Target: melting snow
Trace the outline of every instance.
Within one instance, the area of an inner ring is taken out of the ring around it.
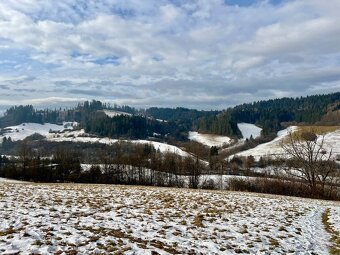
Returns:
[[[103,185],[55,184],[17,184],[1,183],[0,188],[0,254],[7,254],[152,254],[289,254],[328,254],[329,236],[322,225],[321,214],[329,207],[331,214],[338,213],[339,203],[307,199],[233,192],[142,187]],[[339,229],[339,220],[333,224]]]

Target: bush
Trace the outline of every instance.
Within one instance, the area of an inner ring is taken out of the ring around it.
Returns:
[[[205,181],[204,181],[201,186],[202,189],[212,189],[210,190],[215,189],[217,188],[214,180],[213,179],[209,179]]]

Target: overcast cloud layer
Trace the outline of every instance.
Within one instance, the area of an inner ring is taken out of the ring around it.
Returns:
[[[295,1],[207,0],[190,1],[172,0],[100,0],[96,1],[82,0],[0,0],[0,105],[24,104],[29,103],[41,106],[64,105],[87,99],[97,99],[140,107],[159,106],[183,106],[202,109],[219,109],[245,102],[285,96],[295,96],[340,91],[340,0],[299,0]]]

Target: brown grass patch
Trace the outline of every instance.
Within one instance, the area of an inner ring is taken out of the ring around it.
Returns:
[[[303,132],[312,132],[318,135],[324,135],[328,133],[336,131],[338,129],[340,129],[340,126],[299,126],[297,131],[296,131],[293,133],[299,137],[300,137]]]
[[[340,233],[333,228],[329,223],[329,219],[330,209],[328,208],[323,212],[322,217],[322,222],[325,228],[325,229],[331,236],[330,240],[331,244],[329,248],[330,254],[335,255],[340,254]]]

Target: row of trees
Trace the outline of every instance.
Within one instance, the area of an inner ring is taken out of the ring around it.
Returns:
[[[261,159],[256,163],[254,157],[239,158],[235,157],[229,161],[226,160],[226,155],[217,148],[204,149],[195,142],[188,143],[188,151],[194,154],[188,158],[169,153],[162,154],[149,144],[141,145],[124,142],[117,143],[110,145],[71,143],[51,143],[41,140],[27,140],[15,142],[6,139],[1,146],[2,153],[7,153],[6,148],[19,157],[10,158],[0,157],[0,175],[9,178],[47,182],[84,182],[173,186],[179,187],[188,186],[195,188],[199,186],[201,175],[206,174],[220,175],[222,180],[224,174],[239,174],[257,176],[252,171],[253,166],[264,167],[271,164],[277,171],[269,173],[268,177],[282,181],[281,187],[309,190],[308,194],[313,197],[331,197],[339,192],[340,178],[338,168],[333,156],[333,151],[327,147],[324,141],[324,137],[318,137],[313,131],[298,133],[292,133],[283,141],[282,146],[284,152],[281,157],[274,159]],[[249,183],[249,190],[265,191],[263,182]],[[295,193],[288,189],[286,194],[306,194],[306,191]],[[80,163],[86,163],[92,166],[83,170]],[[195,155],[199,155],[210,163],[206,164]],[[262,185],[260,190],[256,189],[256,185]],[[293,180],[295,185],[289,185]],[[272,193],[272,188],[266,190]],[[264,172],[260,177],[264,177]],[[247,186],[243,183],[243,188]]]
[[[199,186],[200,177],[206,166],[197,158],[191,157],[181,157],[175,154],[169,153],[163,154],[154,150],[153,146],[146,144],[147,145],[118,144],[113,147],[114,151],[98,151],[97,163],[92,163],[89,168],[81,164],[82,157],[77,152],[61,147],[56,150],[51,157],[42,157],[36,150],[32,150],[29,143],[23,143],[19,157],[10,158],[0,157],[0,176],[4,177],[29,181],[46,182],[64,182],[130,184],[166,186],[182,187],[187,186],[195,189]],[[127,154],[127,147],[131,147],[131,152]]]

